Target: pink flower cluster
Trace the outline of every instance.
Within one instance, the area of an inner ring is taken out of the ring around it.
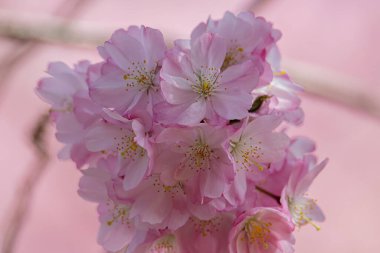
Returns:
[[[315,200],[307,197],[306,192],[314,179],[326,164],[326,160],[318,164],[313,153],[316,145],[305,137],[289,138],[285,132],[287,126],[302,124],[303,114],[297,94],[301,90],[280,67],[280,59],[276,43],[281,35],[271,24],[249,12],[237,15],[227,12],[222,19],[199,24],[193,31],[189,40],[175,40],[173,47],[167,48],[161,31],[143,26],[117,30],[98,50],[103,60],[95,65],[83,60],[72,68],[61,62],[50,63],[47,73],[51,76],[42,79],[36,89],[37,95],[51,105],[51,116],[56,126],[56,138],[65,145],[58,157],[72,159],[83,174],[79,184],[79,195],[98,204],[100,226],[98,241],[108,252],[149,253],[224,253],[294,252],[294,227],[310,224],[319,229],[314,221],[323,221],[324,217]]]

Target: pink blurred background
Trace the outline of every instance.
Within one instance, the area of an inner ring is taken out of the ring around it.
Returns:
[[[303,107],[307,116],[304,125],[290,130],[293,135],[305,135],[314,139],[318,145],[317,153],[320,158],[329,157],[331,162],[313,185],[310,194],[317,199],[327,215],[327,220],[319,233],[309,226],[297,231],[296,252],[340,252],[344,253],[365,252],[379,252],[380,242],[378,238],[380,222],[378,211],[380,204],[380,169],[378,159],[380,147],[380,86],[379,76],[380,66],[380,1],[376,0],[280,0],[251,1],[247,0],[160,0],[116,0],[112,1],[92,0],[0,0],[0,159],[2,170],[0,181],[0,243],[5,241],[4,233],[10,224],[17,225],[11,218],[16,204],[23,200],[26,183],[35,182],[30,200],[13,252],[66,253],[103,252],[96,243],[97,217],[94,205],[79,198],[76,192],[79,173],[71,162],[62,162],[55,158],[60,146],[54,139],[52,127],[48,127],[46,137],[50,158],[47,162],[39,160],[30,136],[38,120],[48,109],[35,95],[33,90],[38,79],[44,76],[47,62],[59,60],[72,64],[82,59],[99,60],[95,47],[115,29],[135,24],[142,24],[161,29],[169,41],[173,38],[187,38],[194,26],[208,17],[220,18],[226,10],[237,12],[253,8],[257,15],[262,15],[284,33],[279,43],[286,69],[308,91],[303,96]],[[65,35],[52,33],[52,28],[59,28],[62,22],[72,30]]]

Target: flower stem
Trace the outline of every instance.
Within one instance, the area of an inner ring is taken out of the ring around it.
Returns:
[[[281,200],[280,202],[281,197],[270,192],[258,186],[255,186],[256,190],[274,199],[277,203],[281,205]]]

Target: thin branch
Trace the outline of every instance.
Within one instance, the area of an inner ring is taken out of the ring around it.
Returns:
[[[370,116],[380,121],[380,104],[379,95],[362,87],[371,87],[367,84],[364,84],[347,75],[342,75],[331,70],[322,68],[321,67],[306,63],[287,59],[284,63],[284,69],[288,71],[293,80],[305,88],[306,92],[306,95],[314,96],[355,110]],[[372,85],[376,89],[380,86],[380,82],[378,85]]]
[[[34,190],[47,167],[49,158],[44,139],[45,127],[48,121],[48,115],[43,115],[39,120],[32,134],[32,141],[35,148],[36,156],[36,160],[27,171],[22,181],[18,186],[18,190],[15,195],[14,202],[8,214],[8,224],[5,228],[4,232],[1,253],[13,253],[19,234],[22,229],[28,213],[27,212],[31,203]],[[0,71],[0,88],[4,87],[11,70],[38,46],[38,41],[28,40],[18,40],[18,45],[14,46],[13,54],[9,54],[1,66]],[[63,1],[63,4],[55,12],[56,14],[60,14],[66,17],[67,21],[66,25],[69,25],[70,19],[79,13],[88,1],[82,0],[74,0],[70,1]],[[0,92],[0,94],[4,94],[4,92]]]
[[[280,205],[281,205],[281,197],[274,194],[258,186],[255,186],[256,190],[272,198]]]
[[[40,43],[51,43],[68,44],[87,47],[102,44],[107,38],[107,33],[101,33],[95,29],[91,30],[88,27],[86,30],[80,29],[80,23],[72,21],[67,26],[67,21],[57,17],[50,17],[47,22],[45,21],[29,23],[22,22],[9,18],[0,18],[0,36],[22,41],[32,41]]]
[[[256,14],[260,12],[266,5],[274,1],[268,0],[253,0],[251,1],[243,7],[243,10],[249,10],[255,13]]]
[[[5,94],[4,90],[7,84],[6,81],[11,74],[14,67],[23,59],[35,50],[38,46],[40,41],[36,40],[26,39],[21,38],[23,37],[13,37],[11,36],[7,38],[15,39],[17,43],[13,44],[11,49],[8,50],[8,54],[5,58],[1,60],[0,71],[0,95],[4,96]],[[65,1],[55,10],[53,14],[59,14],[64,17],[64,21],[62,24],[69,28],[71,22],[71,18],[75,17],[86,5],[89,0],[74,0],[70,1]],[[0,32],[2,28],[4,28],[3,32],[14,33],[11,31],[21,31],[19,35],[28,33],[20,27],[13,29],[16,27],[9,25],[11,24],[9,20],[0,20]],[[60,33],[62,31],[58,29],[56,32]],[[1,98],[0,101],[4,101]]]
[[[35,148],[36,159],[35,160],[25,175],[18,187],[12,207],[10,208],[6,226],[4,231],[1,252],[4,253],[10,253],[14,252],[14,246],[23,225],[27,217],[27,212],[30,206],[32,199],[32,197],[35,187],[41,178],[45,170],[46,170],[49,159],[45,141],[45,131],[49,116],[45,114],[40,117],[32,134],[32,142]]]

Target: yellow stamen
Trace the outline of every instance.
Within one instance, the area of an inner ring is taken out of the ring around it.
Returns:
[[[282,70],[278,72],[273,72],[274,76],[282,76],[287,74],[286,71]]]
[[[307,223],[311,225],[318,231],[322,230],[321,229],[321,227],[314,223],[311,219],[306,216],[304,216],[303,219],[307,221]]]
[[[271,231],[270,228],[273,225],[269,222],[261,222],[254,218],[251,218],[245,223],[244,230],[246,234],[246,238],[248,239],[249,243],[254,244],[261,245],[264,249],[268,249],[269,245],[268,241],[270,236]]]

